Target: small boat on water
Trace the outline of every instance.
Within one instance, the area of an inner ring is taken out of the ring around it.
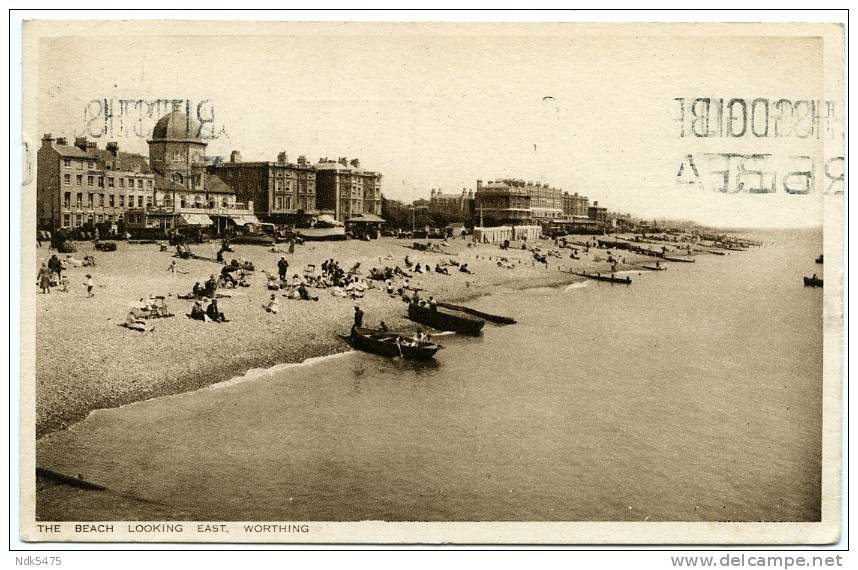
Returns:
[[[823,288],[823,279],[815,276],[809,277],[805,276],[803,279],[805,287],[818,287]]]
[[[640,267],[643,269],[654,271],[663,271],[667,269],[667,268],[663,266],[649,265],[641,265]]]
[[[666,261],[676,262],[693,263],[696,261],[692,258],[674,257],[665,255],[665,256],[660,257]]]
[[[349,335],[339,335],[355,349],[387,357],[398,357],[416,360],[429,360],[443,347],[429,341],[417,340],[400,332],[383,332],[371,329],[353,327]]]
[[[708,250],[708,253],[716,255],[723,256],[727,255],[726,253],[722,251],[712,250]]]
[[[818,264],[822,264],[824,263],[823,254],[820,254],[815,260],[816,263]]]
[[[624,284],[628,285],[632,282],[631,278],[627,276],[624,278],[617,277],[612,275],[603,275],[595,273],[577,272],[570,272],[573,274],[593,280],[608,282],[615,284]]]
[[[408,312],[408,317],[413,321],[430,326],[438,330],[455,332],[472,335],[478,335],[485,324],[484,320],[474,317],[466,315],[457,315],[450,312],[421,306],[414,303],[409,303]]]

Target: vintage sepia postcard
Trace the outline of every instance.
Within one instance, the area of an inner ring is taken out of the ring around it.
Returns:
[[[439,544],[817,544],[838,542],[841,522],[844,228],[844,27],[835,23],[485,23],[173,21],[119,20],[29,20],[23,26],[21,437],[21,540],[37,542],[158,542]]]

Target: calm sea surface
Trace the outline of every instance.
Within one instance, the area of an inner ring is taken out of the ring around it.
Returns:
[[[818,520],[820,513],[822,333],[822,291],[802,287],[800,276],[822,271],[813,259],[822,251],[821,232],[761,233],[768,246],[726,256],[698,255],[696,264],[669,264],[669,271],[636,275],[630,287],[591,282],[564,287],[504,292],[474,301],[472,305],[519,318],[518,326],[499,327],[488,324],[481,338],[442,337],[444,347],[433,365],[402,362],[354,352],[205,390],[98,412],[68,431],[42,441],[39,462],[194,514],[199,520],[678,520]]]

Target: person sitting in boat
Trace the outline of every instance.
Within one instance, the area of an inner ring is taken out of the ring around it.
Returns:
[[[224,313],[220,311],[217,303],[217,299],[212,299],[206,310],[206,314],[208,318],[212,321],[217,322],[229,322],[225,317]]]

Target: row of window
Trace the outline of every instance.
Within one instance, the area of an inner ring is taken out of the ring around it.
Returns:
[[[91,224],[108,222],[109,223],[120,222],[124,219],[122,214],[115,215],[111,214],[83,214],[77,213],[73,214],[67,213],[63,215],[63,227],[82,227],[86,221]]]
[[[127,187],[126,184],[126,178],[119,177],[118,180],[118,188],[135,188],[135,179],[136,181],[136,188],[143,189],[144,187],[144,179],[140,178],[127,178]],[[86,180],[87,186],[92,186],[105,187],[105,177],[89,175]],[[63,185],[70,186],[72,182],[70,174],[63,174]],[[115,187],[116,179],[112,176],[107,178],[107,187],[111,188]],[[83,175],[76,175],[76,186],[84,186]],[[145,184],[146,188],[152,189],[154,184],[152,179],[146,179]]]
[[[76,193],[74,205],[77,207],[93,207],[97,206],[102,207],[126,207],[126,196],[122,194],[116,196],[112,194],[107,195],[90,193],[86,195],[87,200],[84,204],[84,193]],[[72,192],[64,192],[64,205],[67,209],[72,206]],[[135,207],[135,196],[127,196],[127,207]],[[138,195],[136,198],[136,206],[142,208],[144,203],[144,196]],[[150,206],[152,205],[152,196],[145,196],[145,203]]]
[[[84,161],[73,160],[69,158],[64,158],[63,163],[66,168],[71,168],[73,167],[79,169],[87,168],[91,169],[95,169],[97,163],[93,160],[82,160]]]
[[[63,163],[64,167],[68,168],[83,169],[96,170],[97,164],[95,160],[73,160],[69,158],[64,158]],[[105,169],[108,170],[116,170],[116,164],[108,161],[104,163]],[[138,167],[135,166],[135,172]]]

